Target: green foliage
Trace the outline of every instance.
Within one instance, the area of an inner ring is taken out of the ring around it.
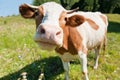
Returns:
[[[41,4],[49,1],[53,1],[61,4],[64,8],[68,9],[72,9],[78,7],[80,7],[78,8],[82,11],[100,11],[104,13],[120,13],[120,0],[34,0],[33,3],[33,5],[37,5],[37,6]]]
[[[3,18],[5,17],[0,18],[0,80],[18,80],[16,79],[20,78],[20,74],[24,72],[27,72],[27,79],[30,80],[38,80],[40,74],[43,73],[45,77],[45,80],[63,80],[64,78],[64,72],[60,58],[57,55],[54,51],[45,51],[41,50],[33,40],[33,38],[36,28],[35,30],[35,25],[34,20],[30,20],[24,19],[19,16],[13,16]],[[94,54],[92,51],[88,56],[88,66],[89,76],[91,80],[120,80],[120,75],[119,77],[120,71],[120,46],[119,48],[120,42],[120,20],[120,15],[116,14],[108,14],[109,20],[108,35],[107,33],[108,40],[107,51],[104,57],[104,59],[102,54],[100,55],[99,66],[97,70],[93,70],[94,60]],[[77,60],[73,61],[72,60],[70,67],[70,76],[71,80],[83,80],[82,78],[81,67],[80,62]]]
[[[54,1],[55,2],[59,3],[59,0],[33,0],[33,5],[39,6],[40,5],[46,2]]]
[[[115,12],[116,14],[116,12],[119,13],[120,13],[120,0],[111,0],[110,5],[109,3],[110,7],[109,12],[111,13]],[[116,9],[117,9],[117,10],[116,11]]]

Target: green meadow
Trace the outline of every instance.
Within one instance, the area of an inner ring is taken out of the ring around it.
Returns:
[[[60,58],[59,58],[55,52],[56,51],[45,51],[40,49],[37,44],[33,41],[33,37],[36,29],[35,28],[35,24],[34,20],[23,19],[21,16],[11,16],[7,17],[0,17],[0,80],[23,80],[20,78],[22,78],[21,74],[24,72],[28,73],[26,75],[27,80],[38,80],[39,77],[41,77],[41,74],[44,74],[44,79],[47,80],[64,80],[64,72]],[[105,55],[104,55],[101,53],[100,55],[99,66],[97,70],[95,70],[93,69],[94,61],[94,53],[91,51],[88,56],[88,66],[89,76],[90,80],[120,80],[120,15],[118,14],[108,14],[109,22],[109,24],[107,36],[107,47]],[[73,80],[83,80],[83,76],[81,72],[81,65],[79,61],[77,60],[75,60],[71,62],[70,69],[70,79]]]

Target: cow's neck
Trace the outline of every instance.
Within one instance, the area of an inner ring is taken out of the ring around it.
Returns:
[[[75,27],[73,27],[67,26],[69,27],[65,27],[63,30],[64,34],[63,42],[63,46],[59,48],[56,48],[56,52],[57,52],[61,54],[63,54],[67,52],[70,52],[70,54],[74,55],[78,54],[78,51],[82,49],[82,38]]]

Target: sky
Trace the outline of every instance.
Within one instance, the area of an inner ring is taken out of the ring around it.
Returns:
[[[18,15],[19,13],[19,8],[20,4],[26,3],[31,4],[32,4],[33,0],[0,0],[0,16],[6,17],[5,16]]]

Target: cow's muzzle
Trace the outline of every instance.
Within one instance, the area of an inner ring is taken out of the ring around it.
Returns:
[[[51,45],[51,49],[53,45],[53,47],[57,46],[55,47],[61,47],[62,46],[63,38],[63,32],[61,28],[51,25],[40,25],[37,30],[34,38],[34,41],[38,43],[40,47],[41,45],[44,49],[45,46],[49,46],[50,47]]]

